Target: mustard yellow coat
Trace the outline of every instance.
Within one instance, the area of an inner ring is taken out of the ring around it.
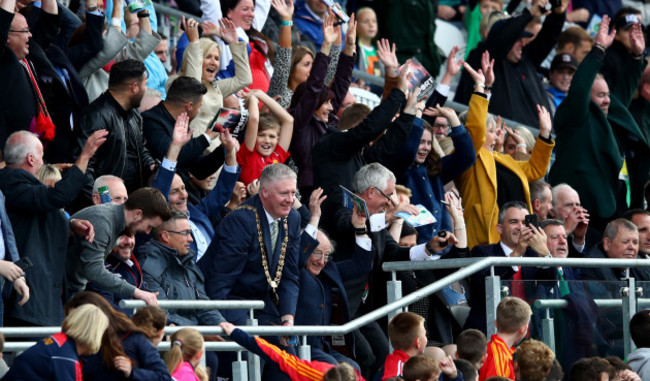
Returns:
[[[549,144],[538,138],[528,161],[517,161],[510,156],[495,152],[491,152],[484,148],[488,103],[488,99],[474,93],[470,100],[466,126],[472,138],[477,156],[475,164],[457,178],[455,182],[462,198],[469,248],[481,244],[491,244],[499,242],[500,237],[496,229],[499,210],[497,203],[496,161],[518,176],[522,184],[529,210],[532,211],[529,186],[529,182],[536,181],[544,176],[548,168],[554,143]]]

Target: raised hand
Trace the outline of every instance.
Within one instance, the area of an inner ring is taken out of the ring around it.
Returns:
[[[401,90],[405,95],[408,90],[409,86],[409,78],[413,75],[408,71],[407,67],[407,65],[410,61],[409,59],[402,68],[400,72],[397,88]]]
[[[389,42],[389,40],[382,38],[377,43],[377,55],[380,60],[384,65],[389,76],[394,77],[398,76],[399,74],[397,71],[399,64],[398,60],[396,56],[396,45]]]
[[[323,189],[319,187],[314,190],[310,196],[309,205],[309,209],[313,218],[315,216],[320,217],[322,213],[321,210],[321,205],[327,197],[327,195],[323,195],[324,191]]]
[[[356,48],[356,39],[357,23],[355,19],[355,15],[353,12],[350,16],[350,19],[348,23],[348,29],[346,33],[345,52],[348,56],[353,55]]]
[[[537,253],[541,257],[545,257],[549,252],[547,244],[547,237],[543,229],[539,227],[530,226],[530,228],[526,238],[531,249]],[[521,235],[520,238],[521,241]]]
[[[404,105],[403,113],[406,114],[415,115],[417,111],[418,96],[420,92],[420,88],[416,88],[413,92],[407,93],[407,101],[405,107]]]
[[[435,108],[431,109],[430,116],[441,116],[447,119],[450,123],[450,127],[456,127],[461,124],[459,119],[454,110],[448,107],[442,107],[438,104],[436,104]]]
[[[598,32],[595,38],[594,43],[596,47],[600,45],[606,50],[612,44],[616,34],[616,30],[615,29],[610,32],[609,31],[610,18],[606,15],[604,15],[601,21]]]
[[[451,81],[453,77],[459,73],[462,66],[463,61],[462,57],[456,60],[456,56],[459,50],[459,46],[454,46],[448,55],[446,72],[441,81],[441,83],[448,85]]]
[[[467,71],[470,75],[474,81],[476,85],[480,84],[485,85],[485,77],[482,70],[475,71],[467,62],[463,62],[463,66]]]
[[[107,129],[102,129],[96,131],[88,137],[81,154],[83,156],[90,158],[95,154],[97,150],[107,139],[109,133]]]
[[[330,47],[341,33],[334,26],[334,22],[336,18],[334,14],[330,9],[323,22],[322,31],[323,29],[323,45],[328,44]]]
[[[486,50],[482,55],[481,59],[481,63],[482,71],[484,75],[485,79],[485,85],[491,87],[495,79],[493,70],[495,61],[494,59],[490,59],[490,53]]]
[[[221,37],[221,31],[220,29],[214,22],[210,21],[202,21],[201,25],[203,32],[203,36],[207,37],[214,36]]]
[[[186,19],[183,15],[182,20],[182,24],[186,34],[190,43],[198,41],[199,37],[199,33],[198,30],[199,24],[196,20],[192,19]]]
[[[632,53],[633,55],[638,56],[642,55],[645,50],[645,41],[641,25],[642,24],[636,23],[630,28],[630,42]]]
[[[288,21],[292,19],[294,12],[294,4],[292,0],[272,0],[272,6],[278,13],[284,21]]]
[[[228,44],[232,44],[237,42],[238,38],[236,28],[234,24],[228,18],[223,18],[219,20],[221,32],[221,38]]]
[[[172,135],[172,142],[171,144],[179,147],[183,146],[191,140],[192,136],[192,131],[188,131],[189,121],[189,116],[184,112],[178,116],[176,121],[174,127]]]
[[[539,120],[540,136],[547,139],[550,137],[552,127],[552,123],[550,114],[547,109],[543,106],[537,105],[538,118]]]

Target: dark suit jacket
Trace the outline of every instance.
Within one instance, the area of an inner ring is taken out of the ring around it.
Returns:
[[[596,280],[602,282],[588,282],[586,286],[594,299],[603,298],[620,298],[619,290],[623,283],[621,280],[626,276],[623,268],[619,269],[615,268],[581,268],[581,280]],[[637,282],[642,281],[646,282],[650,280],[650,269],[646,268],[630,268],[630,276],[634,278]],[[602,244],[595,246],[587,252],[586,259],[593,258],[608,258],[607,254],[604,252]]]
[[[274,279],[283,239],[288,233],[288,241],[282,277],[278,288],[279,302],[277,308],[269,297],[270,289],[263,269],[255,215],[251,210],[241,208],[232,212],[222,220],[209,247],[199,265],[206,278],[206,293],[213,300],[265,300],[265,309],[256,313],[262,324],[271,322],[279,323],[279,317],[286,314],[295,315],[299,289],[299,276],[298,261],[300,242],[300,218],[297,212],[292,209],[288,217],[288,232],[285,231],[281,223],[275,252],[268,257],[270,275]],[[267,249],[271,247],[270,229],[262,203],[258,195],[242,204],[253,206],[257,211],[262,230],[264,244]],[[224,316],[228,321],[238,324],[246,320],[247,311],[224,311]]]
[[[485,333],[487,332],[486,309],[486,299],[485,279],[490,273],[490,268],[486,268],[472,275],[470,279],[470,293],[469,304],[471,308],[470,312],[465,324],[464,329],[473,328],[478,329]],[[499,243],[488,245],[478,245],[473,248],[471,252],[471,257],[507,257]],[[505,281],[512,280],[515,272],[511,266],[505,267],[495,267],[494,270],[495,275],[500,277],[501,281]],[[535,268],[523,268],[522,279],[532,279],[528,274],[536,270]],[[524,257],[538,257],[538,255],[529,248],[524,255]]]
[[[331,298],[333,291],[337,288],[340,304],[338,308],[342,313],[343,321],[336,324],[348,323],[351,319],[348,299],[343,282],[354,277],[370,272],[371,266],[372,253],[356,245],[354,254],[350,260],[335,262],[330,259],[317,277],[312,274],[305,268],[306,263],[319,242],[304,232],[301,238],[301,246],[299,263],[300,273],[300,290],[295,320],[295,325],[331,325],[333,307]],[[315,348],[331,347],[329,343],[323,336],[313,336],[308,338],[308,343]],[[352,334],[347,334],[346,343],[351,351],[354,347]]]

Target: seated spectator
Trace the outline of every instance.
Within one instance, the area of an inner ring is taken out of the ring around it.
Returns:
[[[489,55],[485,52],[482,63],[482,73],[478,73],[465,63],[464,66],[474,79],[477,90],[472,96],[465,124],[472,138],[477,157],[476,163],[456,179],[455,183],[459,191],[466,210],[467,232],[470,248],[476,245],[498,242],[500,233],[496,230],[497,220],[500,214],[499,206],[508,201],[516,200],[524,203],[532,211],[528,184],[543,177],[548,167],[554,143],[551,139],[550,132],[552,127],[549,113],[543,107],[537,106],[540,132],[529,161],[516,161],[510,156],[496,152],[495,143],[497,138],[495,118],[487,116],[487,94],[491,93],[488,89],[495,80]],[[487,184],[491,184],[489,193],[486,190]],[[483,88],[485,93],[480,92]]]
[[[109,83],[109,89],[87,107],[82,116],[76,142],[79,150],[87,138],[95,131],[103,129],[108,131],[106,142],[98,151],[95,157],[90,163],[88,176],[91,182],[98,177],[108,174],[114,175],[123,179],[129,193],[145,185],[156,164],[146,147],[142,133],[142,118],[137,110],[146,90],[147,78],[143,62],[130,59],[112,65]],[[91,198],[89,188],[87,198]]]
[[[569,375],[569,381],[596,381],[609,380],[609,375],[613,372],[613,368],[607,360],[599,357],[592,357],[588,358],[583,358],[575,362],[572,366]]]
[[[43,164],[43,147],[36,135],[26,131],[19,131],[9,136],[5,146],[4,157],[7,166],[0,171],[0,189],[6,197],[6,211],[13,229],[18,253],[21,258],[29,258],[34,265],[27,273],[27,284],[32,295],[32,302],[23,306],[21,300],[11,297],[5,311],[6,325],[24,326],[28,325],[51,326],[60,324],[62,313],[61,295],[63,294],[62,284],[65,276],[65,255],[70,231],[81,235],[86,239],[92,240],[94,233],[92,225],[84,220],[67,220],[61,210],[73,201],[84,185],[84,176],[89,160],[98,148],[106,140],[107,131],[103,130],[94,133],[88,140],[75,164],[65,171],[62,179],[51,189],[38,180],[37,174]],[[19,289],[17,293],[22,294],[23,290]],[[21,285],[19,280],[15,285]]]
[[[601,241],[602,234],[589,225],[589,211],[582,206],[580,201],[580,197],[576,191],[571,186],[564,184],[558,184],[552,188],[552,202],[553,206],[548,215],[553,218],[565,223],[565,229],[568,236],[568,240],[572,243],[569,253],[569,257],[582,257],[592,247]]]
[[[215,232],[216,224],[221,219],[221,210],[231,194],[239,174],[239,169],[235,157],[238,146],[237,140],[226,130],[220,135],[226,155],[225,164],[214,189],[196,205],[188,204],[188,195],[184,182],[179,175],[175,174],[176,163],[180,153],[185,144],[192,139],[188,134],[188,126],[189,118],[182,114],[177,118],[172,136],[171,143],[154,180],[152,186],[160,190],[167,200],[172,210],[189,214],[191,234],[191,248],[196,255],[193,259],[198,262],[209,247]]]
[[[537,180],[529,184],[530,190],[530,195],[533,213],[537,215],[540,222],[549,218],[548,214],[552,208],[552,203],[553,199],[552,195],[551,186],[543,180]]]
[[[330,89],[324,82],[328,58],[332,44],[336,39],[338,34],[333,26],[334,16],[332,12],[326,19],[323,25],[324,40],[320,51],[317,55],[307,81],[297,87],[291,100],[289,110],[294,119],[294,129],[289,150],[298,168],[298,187],[303,197],[309,196],[314,187],[312,151],[322,136],[326,134],[332,113],[338,109],[346,95],[350,84],[354,61],[353,58],[355,49],[356,25],[353,19],[349,24],[348,33],[346,37],[346,46],[340,61],[334,83]]]
[[[221,219],[225,218],[229,213],[237,209],[247,198],[247,190],[243,183],[238,180],[235,185],[235,188],[228,202],[222,210]]]
[[[334,262],[335,248],[329,238],[322,230],[318,230],[316,239],[306,232],[301,236],[301,246],[306,248],[301,251],[299,262],[300,274],[300,290],[295,322],[299,325],[318,325],[327,326],[333,323],[338,324],[345,324],[351,320],[348,299],[343,283],[370,268],[371,254],[369,248],[371,244],[370,238],[365,234],[355,236],[356,245],[351,260]],[[341,362],[346,362],[352,364],[356,370],[360,368],[355,361],[337,351],[329,341],[323,336],[312,336],[308,338],[308,343],[311,347],[311,359],[329,363],[335,365]],[[322,190],[317,189],[311,195],[311,219],[306,229],[313,229],[317,228],[321,212],[320,207]],[[355,228],[365,229],[365,218],[354,212],[351,216]],[[345,347],[350,354],[354,355],[354,343],[353,334],[345,335]]]
[[[625,60],[626,64],[618,68],[621,78],[617,87],[610,88],[604,78],[598,74],[606,48],[612,44],[613,35],[609,33],[609,17],[604,17],[595,40],[594,47],[579,67],[574,76],[569,93],[556,112],[555,129],[558,144],[555,163],[549,172],[549,182],[553,184],[566,183],[572,186],[580,195],[582,205],[589,211],[591,224],[601,230],[611,218],[626,209],[625,192],[619,190],[628,187],[618,178],[623,162],[623,157],[629,157],[625,146],[629,140],[639,140],[645,143],[645,138],[626,107],[630,104],[633,91],[637,84],[645,65],[642,55],[635,59]],[[629,35],[635,54],[641,54],[645,47],[640,25],[636,24],[631,30]],[[648,173],[629,173],[630,188],[635,190],[647,181]],[[584,155],[595,155],[593,160],[583,161]]]
[[[557,108],[566,97],[570,87],[573,76],[578,67],[578,62],[574,57],[566,53],[564,54],[559,54],[554,57],[549,72],[549,85],[546,89],[550,102],[550,111],[553,116]]]
[[[237,160],[242,169],[240,179],[246,186],[259,178],[264,167],[270,164],[286,162],[290,155],[288,151],[293,136],[293,118],[285,109],[266,94],[258,90],[252,90],[247,96],[249,115],[243,144],[237,154]],[[270,113],[259,114],[259,101],[270,109]]]
[[[137,309],[137,313],[133,314],[132,320],[134,324],[145,332],[147,336],[151,341],[154,347],[158,347],[164,335],[164,328],[167,322],[167,317],[164,311],[158,307],[152,306],[146,306]]]
[[[109,319],[100,308],[92,305],[82,305],[70,313],[63,322],[62,332],[43,338],[16,358],[3,380],[52,380],[54,375],[56,379],[67,380],[76,380],[80,378],[82,366],[79,356],[96,354],[101,348],[102,337],[109,324]]]
[[[647,259],[650,258],[650,212],[640,209],[631,209],[623,215],[624,218],[630,221],[637,226],[639,237],[639,248],[638,257]]]
[[[546,18],[541,31],[532,41],[528,41],[533,35],[524,29],[530,21],[541,16],[542,9],[539,5],[540,0],[535,0],[530,9],[525,11],[519,16],[497,22],[492,28],[486,42],[487,49],[495,62],[494,66],[495,76],[493,94],[490,104],[490,112],[530,126],[537,125],[537,117],[534,111],[537,104],[549,110],[550,105],[541,81],[537,73],[537,69],[554,46],[561,31],[568,2],[561,2]]]
[[[501,376],[514,380],[515,376],[513,362],[514,346],[522,340],[527,334],[532,312],[530,306],[522,299],[515,297],[506,297],[498,304],[496,312],[497,317],[495,323],[498,332],[492,336],[488,344],[487,357],[485,362],[481,368],[479,374],[479,381],[484,381],[493,376]]]
[[[137,299],[145,300],[149,305],[156,305],[156,294],[145,291],[128,282],[124,279],[120,279],[106,269],[104,262],[122,233],[132,236],[138,233],[148,233],[170,217],[169,209],[164,197],[158,190],[151,188],[142,188],[132,193],[124,205],[117,205],[110,203],[97,205],[86,208],[75,214],[73,218],[87,219],[94,227],[95,238],[91,243],[79,236],[73,236],[66,260],[66,295],[68,299],[85,288],[88,282],[92,282],[94,286],[109,292],[123,296],[132,296]]]
[[[462,377],[464,381],[478,381],[478,369],[473,365],[469,361],[461,359],[453,360],[458,372]]]
[[[316,380],[331,381],[357,381],[364,380],[360,373],[348,364],[342,363],[335,365],[318,361],[310,361],[299,358],[282,350],[276,346],[259,337],[254,337],[239,329],[230,323],[224,322],[219,325],[229,337],[229,338],[266,361],[271,361],[277,363],[284,373],[292,379],[303,379],[305,373],[307,373]]]
[[[80,359],[83,363],[83,374],[84,378],[96,380],[140,380],[171,381],[171,378],[157,350],[151,343],[146,332],[137,327],[126,315],[113,309],[107,301],[96,293],[84,291],[74,296],[65,306],[66,313],[71,314],[83,305],[91,304],[97,307],[109,318],[109,326],[102,338],[100,352],[95,354],[86,354]]]
[[[98,205],[102,203],[99,192],[99,188],[108,187],[110,197],[113,204],[122,205],[128,200],[128,196],[126,188],[122,179],[116,176],[110,175],[105,175],[97,178],[93,185],[93,204]]]
[[[114,61],[119,62],[129,59],[144,61],[160,42],[160,37],[153,29],[150,17],[142,17],[137,20],[139,32],[133,41],[129,41],[126,35],[122,33],[121,22],[123,9],[121,0],[116,0],[107,3],[112,5],[112,14],[110,24],[102,35],[103,47],[96,55],[84,61],[79,63],[79,74],[88,93],[89,102],[93,102],[111,86],[110,73],[104,70],[104,66]],[[70,44],[75,45],[83,41],[73,39]],[[146,83],[142,85],[142,92],[146,87]],[[102,29],[98,29],[96,33],[102,33]]]
[[[456,340],[457,351],[456,358],[468,361],[478,370],[482,367],[487,357],[487,339],[484,333],[476,329],[466,329],[459,334]]]
[[[648,360],[650,357],[650,310],[644,310],[636,313],[631,319],[629,324],[630,334],[634,343],[637,348],[627,356],[627,363],[633,371],[637,373],[643,381],[650,378],[650,364]]]
[[[172,334],[170,340],[171,344],[171,348],[166,357],[166,366],[175,381],[190,381],[195,380],[208,381],[208,373],[206,369],[200,365],[203,352],[203,346],[204,342],[203,335],[191,328],[182,328]]]
[[[194,254],[189,247],[192,240],[189,221],[184,213],[173,211],[170,219],[152,231],[154,239],[141,246],[139,251],[142,258],[142,267],[145,279],[151,291],[157,294],[159,299],[185,300],[210,300],[205,294],[204,281],[203,275],[194,261]],[[170,324],[181,325],[216,325],[225,320],[217,310],[193,310],[184,309],[167,311],[167,319]]]
[[[528,340],[519,345],[514,355],[514,373],[517,380],[536,381],[546,381],[548,375],[552,366],[555,355],[547,345],[542,342],[535,340]]]
[[[204,100],[208,97],[206,87],[196,79],[185,76],[176,77],[169,88],[167,98],[152,109],[142,114],[143,122],[143,134],[148,148],[155,159],[162,160],[171,145],[174,126],[181,115],[186,115],[191,125],[198,116]],[[204,128],[203,132],[193,138],[182,148],[178,158],[177,172],[184,182],[189,183],[191,172],[195,176],[202,179],[216,172],[223,163],[224,153],[223,149],[215,150],[210,154],[203,154],[219,136],[219,131]]]
[[[143,273],[140,264],[133,253],[135,245],[135,237],[127,235],[120,235],[116,244],[106,258],[104,262],[105,268],[117,278],[123,280],[137,288],[148,291],[148,286],[143,277]],[[131,317],[133,313],[131,310],[124,310],[119,306],[119,302],[124,298],[117,294],[109,292],[99,287],[95,286],[93,282],[89,282],[86,286],[86,290],[97,292],[103,296],[116,310],[124,313]]]
[[[489,245],[477,245],[472,250],[472,257],[546,257],[550,255],[547,245],[547,237],[543,229],[531,225],[527,226],[524,224],[525,216],[529,214],[525,204],[516,201],[503,204],[499,212],[497,228],[501,238],[498,243]],[[470,285],[470,302],[471,310],[464,327],[478,329],[485,333],[487,329],[486,314],[485,308],[486,304],[485,277],[489,276],[491,269],[484,269],[472,275]],[[513,296],[526,300],[526,294],[523,281],[532,277],[527,271],[534,271],[534,268],[523,268],[519,266],[509,266],[507,267],[496,267],[494,274],[500,276],[501,281],[511,281],[510,288]]]
[[[441,379],[444,373],[444,379],[453,380],[461,379],[462,375],[459,376],[453,361],[449,358],[444,359],[438,363],[432,358],[422,355],[417,355],[408,359],[404,365],[403,363],[403,377],[404,381],[432,381]]]
[[[202,103],[193,102],[194,111],[187,111],[191,118],[190,126],[194,131],[194,138],[207,133],[210,138],[209,145],[209,150],[213,152],[220,143],[209,129],[214,118],[219,109],[225,107],[222,99],[252,84],[251,70],[246,51],[246,42],[237,40],[237,32],[232,22],[227,19],[220,19],[220,27],[205,29],[203,38],[199,38],[198,24],[195,20],[189,19],[182,22],[189,40],[189,44],[184,54],[180,69],[177,74],[171,77],[167,85],[169,91],[177,78],[181,76],[188,76],[200,82],[207,90],[202,99]],[[227,43],[232,56],[234,71],[233,76],[219,81],[217,75],[221,62],[225,59],[222,47],[210,38],[218,29],[220,39]],[[154,152],[157,158],[161,158],[166,151],[166,147],[160,146]],[[189,100],[179,97],[174,101],[185,103]]]

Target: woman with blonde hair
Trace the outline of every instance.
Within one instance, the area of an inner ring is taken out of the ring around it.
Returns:
[[[175,332],[171,337],[171,348],[166,357],[166,365],[174,380],[181,381],[207,381],[208,377],[207,370],[199,365],[203,352],[203,346],[204,342],[203,337],[199,332],[191,328],[183,328]]]
[[[73,310],[63,321],[61,332],[42,339],[36,344],[28,349],[14,361],[13,365],[3,380],[69,380],[82,381],[81,365],[78,356],[95,354],[99,351],[103,335],[107,328],[109,321],[107,316],[96,305],[84,304]]]

